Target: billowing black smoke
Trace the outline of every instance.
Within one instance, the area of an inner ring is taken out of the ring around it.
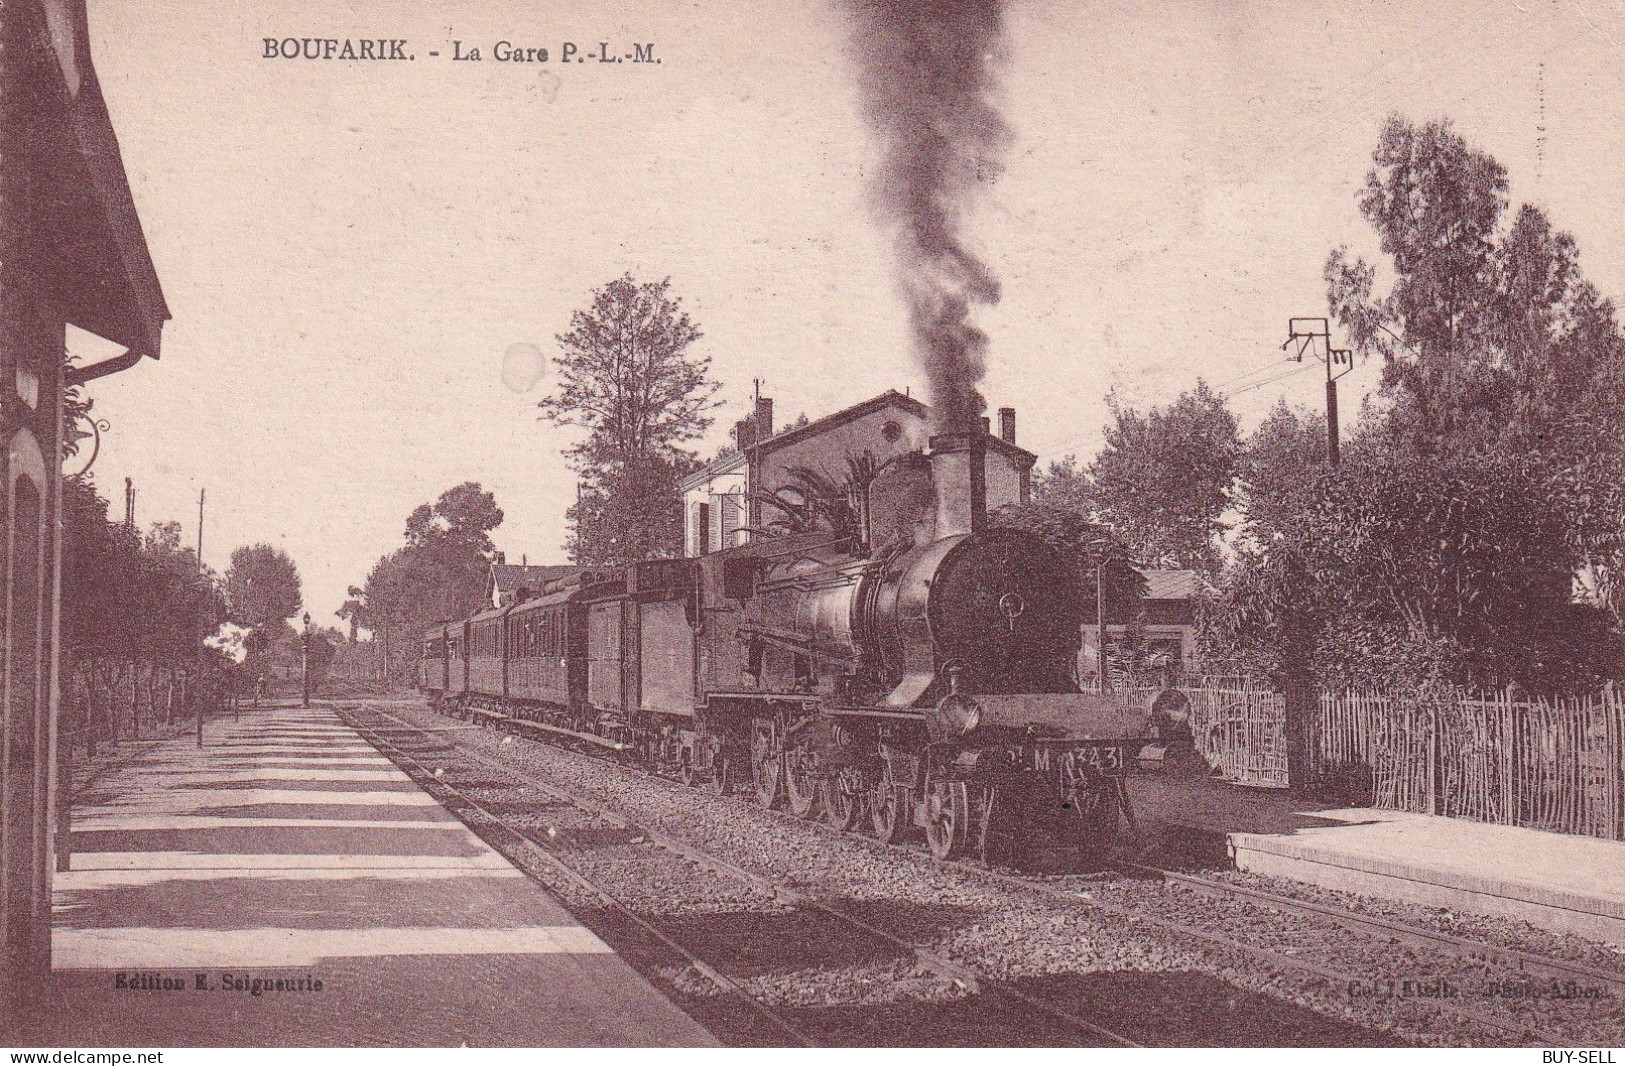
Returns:
[[[997,303],[1000,286],[987,265],[965,248],[959,230],[963,207],[979,182],[992,179],[1011,135],[993,102],[993,70],[1002,42],[1002,0],[846,0],[854,16],[854,44],[865,116],[883,140],[883,162],[870,187],[875,204],[893,233],[900,286],[909,308],[915,346],[926,369],[939,431],[974,429],[986,404],[977,387],[984,373],[988,338],[970,319],[973,305]]]

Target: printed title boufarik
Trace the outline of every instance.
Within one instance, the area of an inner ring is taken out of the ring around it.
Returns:
[[[546,46],[520,45],[501,38],[487,49],[458,40],[451,41],[449,59],[453,61],[484,61],[487,56],[499,62],[540,63],[556,62],[641,63],[658,63],[652,43],[633,43],[625,51],[615,48],[606,40],[588,46],[565,40],[554,50]],[[412,61],[417,56],[409,47],[409,38],[366,38],[262,37],[262,59],[350,61]],[[440,49],[427,52],[430,58],[441,58]]]

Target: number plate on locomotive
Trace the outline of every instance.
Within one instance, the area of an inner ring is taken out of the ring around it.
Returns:
[[[1113,744],[1093,744],[1057,749],[1051,753],[1050,763],[1052,768],[1059,771],[1065,781],[1072,782],[1103,774],[1115,774],[1123,771],[1125,764],[1125,754],[1122,746]]]

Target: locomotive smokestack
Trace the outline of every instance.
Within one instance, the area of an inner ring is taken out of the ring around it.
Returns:
[[[937,434],[930,439],[930,456],[935,506],[935,536],[939,538],[981,531],[986,524],[986,472],[985,465],[986,437],[978,428],[966,432]]]
[[[1016,444],[1016,413],[1014,407],[1002,407],[998,409],[999,425],[999,435],[1001,439],[1010,444]]]

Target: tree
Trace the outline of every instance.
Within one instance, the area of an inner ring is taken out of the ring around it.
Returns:
[[[364,590],[358,586],[352,585],[347,588],[347,598],[336,613],[338,617],[346,620],[348,624],[348,643],[357,643],[359,629],[364,613]]]
[[[194,551],[182,546],[179,525],[169,522],[155,523],[144,537],[133,528],[107,521],[107,504],[88,475],[61,480],[63,533],[61,646],[64,713],[91,728],[106,730],[126,714],[138,721],[143,705],[153,713],[170,713],[190,699],[225,690],[221,671],[235,664],[207,643],[220,629],[226,606],[216,575],[200,567]]]
[[[1222,516],[1227,508],[1241,450],[1237,422],[1219,397],[1201,380],[1166,408],[1152,406],[1145,415],[1110,399],[1113,422],[1106,430],[1104,448],[1088,469],[1088,495],[1097,516],[1120,534],[1142,565],[1184,567],[1213,572],[1219,564],[1217,537],[1225,528]]]
[[[284,621],[300,612],[302,605],[301,581],[296,566],[282,550],[263,543],[236,548],[232,553],[226,577],[226,593],[234,622],[256,629]]]
[[[405,676],[416,657],[418,637],[433,623],[465,617],[486,604],[486,581],[496,552],[490,534],[505,518],[492,493],[476,482],[466,482],[445,491],[433,504],[421,504],[410,513],[405,524],[403,546],[377,560],[362,586],[352,586],[340,615],[372,631],[384,648],[386,667],[394,676]]]
[[[1507,173],[1492,157],[1469,146],[1445,121],[1417,125],[1393,115],[1384,124],[1359,206],[1377,233],[1394,279],[1385,295],[1373,291],[1378,268],[1339,249],[1330,255],[1325,270],[1330,310],[1359,352],[1384,360],[1383,395],[1391,407],[1380,425],[1391,446],[1422,454],[1495,455],[1535,480],[1535,493],[1564,514],[1567,546],[1599,601],[1618,611],[1625,598],[1625,490],[1618,475],[1625,452],[1617,427],[1625,422],[1625,346],[1612,305],[1583,277],[1574,238],[1557,230],[1538,208],[1521,205],[1505,228]]]
[[[572,561],[583,566],[623,565],[644,558],[669,557],[681,553],[683,529],[678,469],[662,456],[649,456],[610,466],[585,483],[579,500],[565,512],[571,529],[565,548]]]
[[[1246,440],[1237,465],[1236,501],[1242,514],[1238,539],[1257,545],[1270,542],[1274,535],[1311,505],[1312,494],[1326,472],[1327,446],[1325,417],[1317,412],[1291,408],[1282,399]]]
[[[1487,154],[1471,149],[1446,120],[1417,126],[1394,114],[1385,121],[1359,204],[1397,275],[1387,296],[1373,297],[1374,268],[1339,248],[1330,255],[1325,270],[1330,308],[1358,350],[1384,359],[1383,389],[1402,405],[1393,424],[1423,440],[1448,432],[1466,412],[1455,396],[1472,382],[1472,366],[1493,335],[1491,292],[1497,275],[1494,234],[1506,203],[1507,178],[1504,169]]]
[[[677,481],[695,465],[694,453],[683,446],[706,430],[718,385],[709,381],[709,358],[689,350],[703,335],[671,294],[670,280],[640,283],[627,274],[595,290],[590,307],[573,313],[569,331],[556,337],[562,353],[554,359],[559,383],[555,392],[540,403],[544,418],[556,425],[580,428],[586,435],[565,452],[582,480],[582,501],[570,511],[570,556],[577,562],[628,562],[643,555],[675,555],[681,552],[681,504]]]
[[[1271,674],[1289,673],[1294,662],[1311,663],[1320,679],[1347,684],[1445,682],[1476,687],[1497,687],[1513,681],[1535,691],[1583,690],[1619,668],[1617,643],[1605,633],[1605,614],[1568,603],[1572,564],[1561,517],[1539,495],[1538,472],[1486,456],[1425,456],[1381,446],[1367,438],[1338,469],[1324,468],[1305,488],[1283,496],[1262,532],[1245,543],[1224,584],[1230,630],[1213,636]]]
[[[1085,514],[1093,514],[1096,509],[1092,481],[1086,468],[1080,467],[1076,456],[1069,454],[1059,460],[1052,461],[1046,469],[1034,469],[1032,488],[1032,500],[1067,508]]]
[[[308,649],[308,665],[310,685],[313,692],[318,691],[325,682],[329,671],[336,656],[337,646],[343,643],[343,634],[336,630],[328,627],[315,627],[310,634]]]
[[[458,550],[482,556],[489,556],[494,549],[489,533],[502,523],[505,516],[492,494],[476,482],[464,482],[442,493],[432,508],[432,519],[427,528],[416,533],[420,542],[438,539]]]

